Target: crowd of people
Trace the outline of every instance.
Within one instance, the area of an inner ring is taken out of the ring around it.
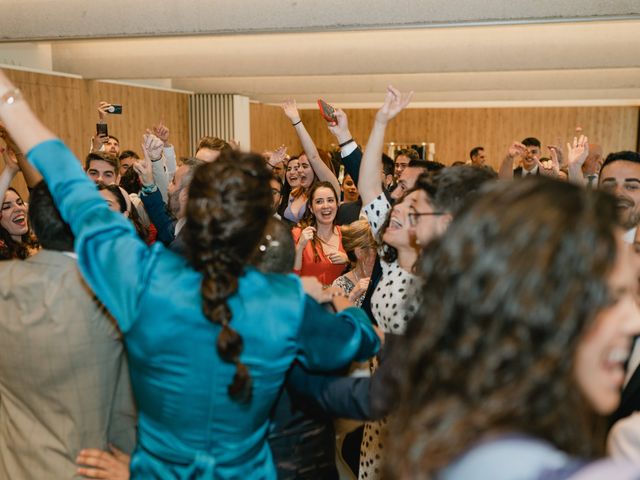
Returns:
[[[565,147],[550,145],[545,159],[541,142],[533,136],[511,144],[497,171],[488,166],[483,147],[472,147],[468,160],[448,165],[423,159],[412,149],[399,150],[393,159],[383,153],[386,127],[410,104],[412,94],[389,88],[363,148],[351,134],[346,113],[337,108],[327,125],[340,149],[332,153],[316,148],[292,99],[281,105],[303,147],[301,155],[288,155],[286,145],[257,155],[216,137],[202,137],[192,157],[177,157],[167,126],[161,123],[143,132],[141,151],[121,149],[117,137],[95,134],[90,152],[82,163],[34,114],[20,92],[0,70],[0,134],[5,168],[0,174],[0,420],[0,478],[415,479],[640,479],[640,308],[640,154],[628,151],[607,154],[580,132]],[[9,186],[20,171],[30,189],[28,199]],[[99,122],[108,122],[109,103],[99,103]]]

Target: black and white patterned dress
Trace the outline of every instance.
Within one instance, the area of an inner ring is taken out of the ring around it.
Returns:
[[[414,292],[418,284],[418,278],[413,274],[403,269],[397,261],[388,263],[381,259],[382,276],[371,297],[371,311],[379,326],[385,333],[404,334],[408,320],[416,313],[418,305],[417,297]],[[380,478],[383,453],[382,437],[386,429],[386,418],[379,421],[365,423],[360,455],[359,480],[368,480]],[[380,243],[380,230],[391,210],[391,206],[383,193],[363,208],[371,227],[374,237]],[[385,254],[380,247],[378,253],[381,258]],[[372,362],[372,372],[376,367],[376,363]]]

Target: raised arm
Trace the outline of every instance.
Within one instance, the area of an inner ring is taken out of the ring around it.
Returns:
[[[79,258],[79,265],[84,277],[97,296],[117,320],[121,330],[126,333],[137,316],[138,298],[143,290],[151,259],[150,251],[137,235],[131,223],[121,214],[111,211],[91,180],[86,175],[79,162],[65,145],[41,123],[6,76],[0,70],[0,118],[21,150],[27,152],[27,158],[43,176],[56,203],[62,217],[70,226],[75,236],[75,245]]]
[[[568,173],[569,181],[578,185],[584,186],[586,183],[582,169],[583,166],[589,153],[589,147],[588,138],[583,135],[579,137],[574,137],[573,142],[567,144]]]
[[[165,163],[167,182],[170,182],[174,175],[177,168],[177,161],[174,147],[169,141],[170,131],[162,120],[159,124],[153,127],[153,132],[157,137],[163,141],[164,148],[163,153]]]
[[[294,127],[299,138],[305,153],[309,160],[310,164],[319,180],[330,182],[338,193],[340,190],[340,183],[329,167],[324,163],[320,157],[317,149],[312,139],[301,120],[296,104],[295,100],[290,99],[282,103],[282,108],[285,114],[289,119]]]
[[[0,202],[3,202],[4,197],[12,182],[19,170],[17,159],[14,152],[8,148],[4,148],[0,147],[0,152],[2,155],[5,163],[5,167],[0,175]]]
[[[508,149],[507,154],[503,160],[499,169],[499,179],[509,180],[513,179],[513,167],[515,159],[519,156],[522,156],[526,154],[526,147],[522,144],[518,142],[514,142]]]
[[[362,156],[362,152],[355,141],[349,129],[348,122],[348,118],[345,112],[341,109],[336,109],[334,115],[336,119],[336,123],[332,124],[328,124],[329,131],[335,136],[340,148],[341,158],[346,171],[351,177],[357,187],[359,183],[359,174]]]
[[[366,205],[370,203],[383,192],[380,177],[384,138],[386,129],[388,122],[397,116],[409,103],[414,92],[402,93],[393,87],[389,85],[384,103],[377,113],[363,156],[360,168],[359,181],[357,185],[364,205]]]
[[[168,180],[163,161],[163,155],[164,145],[163,141],[149,130],[148,129],[143,137],[143,150],[150,161],[154,182],[160,192],[164,202],[168,202]]]

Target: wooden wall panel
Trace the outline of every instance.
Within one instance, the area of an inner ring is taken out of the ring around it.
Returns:
[[[637,150],[639,109],[635,107],[557,107],[553,108],[489,108],[467,109],[408,109],[390,123],[385,142],[411,143],[434,142],[436,150],[436,159],[446,164],[467,160],[469,149],[479,145],[484,145],[489,164],[497,168],[511,142],[521,140],[529,136],[538,137],[545,145],[557,143],[563,145],[574,133],[576,126],[581,126],[592,142],[601,144],[605,153],[626,149]],[[326,127],[326,123],[315,110],[303,110],[300,115],[318,147],[328,148],[336,141]],[[345,110],[349,118],[350,129],[356,141],[365,145],[376,113],[374,109]]]
[[[289,154],[298,154],[301,150],[301,145],[294,129],[280,107],[258,103],[250,103],[250,132],[251,150],[258,153],[272,150],[283,144],[287,146]]]
[[[171,131],[171,141],[174,145],[179,156],[190,156],[188,132],[189,126],[188,95],[172,92],[52,75],[6,69],[4,71],[15,84],[21,90],[39,118],[70,147],[76,156],[83,160],[89,150],[91,136],[95,133],[97,118],[97,106],[100,100],[123,104],[123,116],[112,115],[108,118],[109,132],[120,139],[121,148],[136,150],[139,154],[142,136],[146,128],[163,119]],[[23,196],[27,194],[27,189],[20,174],[13,184]],[[0,169],[4,167],[0,159]]]
[[[84,134],[88,139],[95,132],[97,119],[97,105],[102,100],[123,106],[123,115],[110,115],[107,120],[110,133],[118,138],[122,149],[131,149],[141,154],[142,137],[146,128],[150,128],[160,121],[164,121],[170,131],[170,141],[174,146],[178,156],[189,156],[193,154],[189,148],[189,108],[188,103],[189,95],[173,92],[94,81],[85,81],[85,100],[83,104],[87,110],[85,113],[86,123]]]

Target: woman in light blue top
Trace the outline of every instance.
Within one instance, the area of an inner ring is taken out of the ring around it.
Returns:
[[[187,218],[188,260],[157,244],[148,248],[125,217],[110,210],[69,149],[40,123],[13,86],[0,71],[0,117],[34,166],[42,173],[62,215],[74,232],[80,269],[92,289],[117,320],[127,346],[132,382],[139,410],[138,445],[130,463],[133,478],[260,478],[275,479],[275,472],[266,440],[269,413],[291,364],[296,360],[311,369],[337,369],[375,354],[380,344],[364,313],[349,307],[333,316],[304,294],[300,281],[294,276],[266,275],[244,265],[259,241],[270,214],[269,174],[261,157],[235,153],[199,168],[191,184]],[[339,309],[347,305],[337,297],[333,304]]]

